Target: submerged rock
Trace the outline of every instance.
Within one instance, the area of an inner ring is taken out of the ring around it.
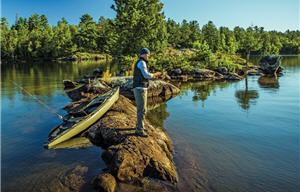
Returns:
[[[115,177],[108,173],[103,173],[93,179],[92,183],[95,188],[96,189],[102,192],[114,192],[116,188],[117,183],[116,182]]]
[[[86,182],[84,179],[84,177],[88,170],[88,167],[80,165],[77,165],[75,168],[70,170],[65,173],[65,175],[61,176],[60,181],[61,186],[65,189],[62,191],[79,191]]]
[[[144,124],[149,136],[147,138],[135,136],[136,113],[136,109],[132,102],[121,94],[119,99],[105,115],[95,124],[88,130],[88,138],[95,144],[105,149],[102,155],[102,157],[106,164],[108,172],[115,177],[117,181],[128,183],[139,183],[146,177],[168,181],[172,183],[176,183],[178,178],[172,155],[173,149],[171,141],[169,137],[162,129],[153,127],[147,120]]]

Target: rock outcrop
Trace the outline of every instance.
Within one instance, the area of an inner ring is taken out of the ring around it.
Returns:
[[[196,68],[187,74],[179,73],[175,70],[170,73],[172,79],[177,80],[183,81],[194,80],[226,80],[231,81],[240,80],[244,78],[239,74],[231,72],[229,72],[227,68],[223,67],[220,67],[215,70],[205,69],[200,69]]]
[[[173,150],[171,140],[167,134],[162,129],[154,127],[146,120],[145,127],[149,136],[147,137],[139,137],[134,134],[135,130],[136,116],[136,109],[132,102],[127,98],[121,95],[119,99],[105,115],[95,124],[88,131],[87,135],[91,142],[105,149],[102,155],[102,158],[105,162],[107,166],[106,172],[111,175],[119,182],[134,184],[140,184],[144,177],[148,177],[176,183],[178,178],[172,155]]]
[[[130,99],[134,99],[134,97],[132,89],[132,83],[133,85],[132,77],[113,77],[115,78],[111,78],[110,84],[98,79],[90,81],[88,84],[88,82],[82,83],[84,84],[79,85],[75,88],[70,89],[66,89],[66,94],[74,101],[78,101],[84,98],[87,99],[91,98],[94,94],[100,94],[105,92],[111,88],[111,87],[115,87],[119,86],[120,88],[120,93]],[[172,84],[161,80],[152,80],[154,81],[150,81],[148,91],[148,97],[158,97],[162,98],[166,100],[173,96],[178,94],[181,90]]]
[[[279,56],[266,56],[262,58],[259,63],[260,64],[260,68],[264,74],[275,74],[280,73],[282,72],[281,63],[281,59],[283,59]]]
[[[213,80],[217,78],[219,76],[220,76],[222,75],[214,71],[207,69],[195,69],[193,70],[191,76],[192,74],[193,78],[198,79]]]
[[[167,99],[171,97],[173,95],[177,95],[180,91],[181,90],[172,84],[161,80],[152,80],[154,81],[150,81],[148,89],[148,97],[159,97]],[[119,78],[113,78],[110,83],[110,86],[113,87],[119,86],[120,88],[120,93],[130,99],[133,99],[134,97],[132,89],[133,87],[133,82],[132,77],[121,77]]]
[[[67,89],[65,89],[65,93],[69,96],[68,97],[74,101],[78,101],[84,98],[87,99],[88,99],[95,95],[96,94],[100,94],[104,93],[110,89],[104,82],[98,82],[97,84],[93,83],[78,84],[75,88]]]
[[[102,158],[107,166],[104,172],[95,178],[92,183],[95,188],[100,191],[115,191],[118,186],[122,188],[127,185],[135,187],[160,188],[161,185],[153,181],[163,181],[171,183],[176,183],[178,178],[172,155],[173,150],[171,140],[167,134],[161,128],[152,126],[146,119],[145,126],[148,133],[149,137],[139,137],[135,135],[136,114],[136,108],[134,104],[129,98],[134,98],[132,92],[132,78],[112,78],[111,82],[107,84],[103,82],[99,81],[101,85],[93,86],[94,82],[80,86],[76,89],[72,89],[72,94],[69,93],[70,98],[72,98],[76,101],[65,107],[65,111],[71,111],[86,105],[95,95],[106,91],[112,87],[119,86],[121,91],[119,99],[103,117],[91,127],[83,135],[88,138],[94,144],[103,148]],[[180,90],[175,86],[169,83],[159,80],[154,81],[150,81],[150,85],[148,89],[149,103],[159,103],[164,101],[177,94]],[[145,185],[145,178],[147,181],[147,187]]]

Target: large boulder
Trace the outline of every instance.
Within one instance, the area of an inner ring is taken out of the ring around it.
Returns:
[[[219,67],[216,69],[216,73],[217,72],[223,75],[227,75],[228,73],[228,69],[225,67]]]
[[[178,94],[181,90],[172,84],[161,80],[151,80],[149,84],[148,91],[148,97],[156,97],[158,96],[164,98],[169,98],[170,96],[174,96]],[[131,99],[135,98],[134,97],[132,87],[133,89],[133,81],[132,77],[120,77],[118,78],[112,78],[110,84],[113,87],[119,86],[120,88],[120,93],[125,96]]]
[[[168,73],[172,76],[177,76],[182,75],[182,70],[179,68],[175,68],[177,69],[173,69]]]
[[[260,68],[264,74],[271,74],[280,73],[282,70],[282,68],[280,68],[281,62],[282,57],[280,56],[265,56],[264,58],[263,56],[259,63],[260,67]]]
[[[96,77],[101,77],[104,71],[102,67],[100,69],[100,67],[96,69],[93,71],[93,76]]]
[[[110,89],[111,89],[105,82],[97,80],[90,80],[87,82],[79,84],[77,82],[76,87],[70,88],[65,87],[65,92],[68,96],[68,97],[72,99],[72,101],[78,101],[82,99],[89,99],[95,95],[96,94],[102,94],[106,92]]]
[[[177,182],[178,178],[172,155],[173,149],[171,140],[167,134],[160,128],[153,127],[147,120],[145,123],[145,127],[148,133],[149,137],[139,137],[134,134],[136,122],[136,109],[132,102],[127,98],[121,95],[119,99],[105,115],[96,123],[90,128],[87,135],[91,142],[105,149],[102,155],[102,157],[107,166],[107,171],[116,178],[117,181],[128,183],[139,183],[146,177],[167,181],[173,183]]]
[[[215,76],[216,72],[208,69],[194,69],[192,72],[192,76],[197,79],[211,79],[211,80],[215,79]]]

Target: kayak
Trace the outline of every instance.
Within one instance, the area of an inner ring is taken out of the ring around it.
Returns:
[[[45,147],[49,149],[53,148],[54,146],[71,138],[81,133],[88,128],[104,115],[119,98],[119,88],[114,88],[104,94],[97,96],[93,99],[86,105],[77,111],[73,111],[68,114],[64,117],[64,122],[58,126],[51,130],[48,136],[48,143]]]

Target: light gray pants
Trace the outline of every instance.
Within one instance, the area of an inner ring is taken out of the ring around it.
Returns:
[[[147,110],[147,88],[137,87],[133,89],[135,99],[137,110],[137,118],[136,129],[139,130],[144,130],[144,121]]]

